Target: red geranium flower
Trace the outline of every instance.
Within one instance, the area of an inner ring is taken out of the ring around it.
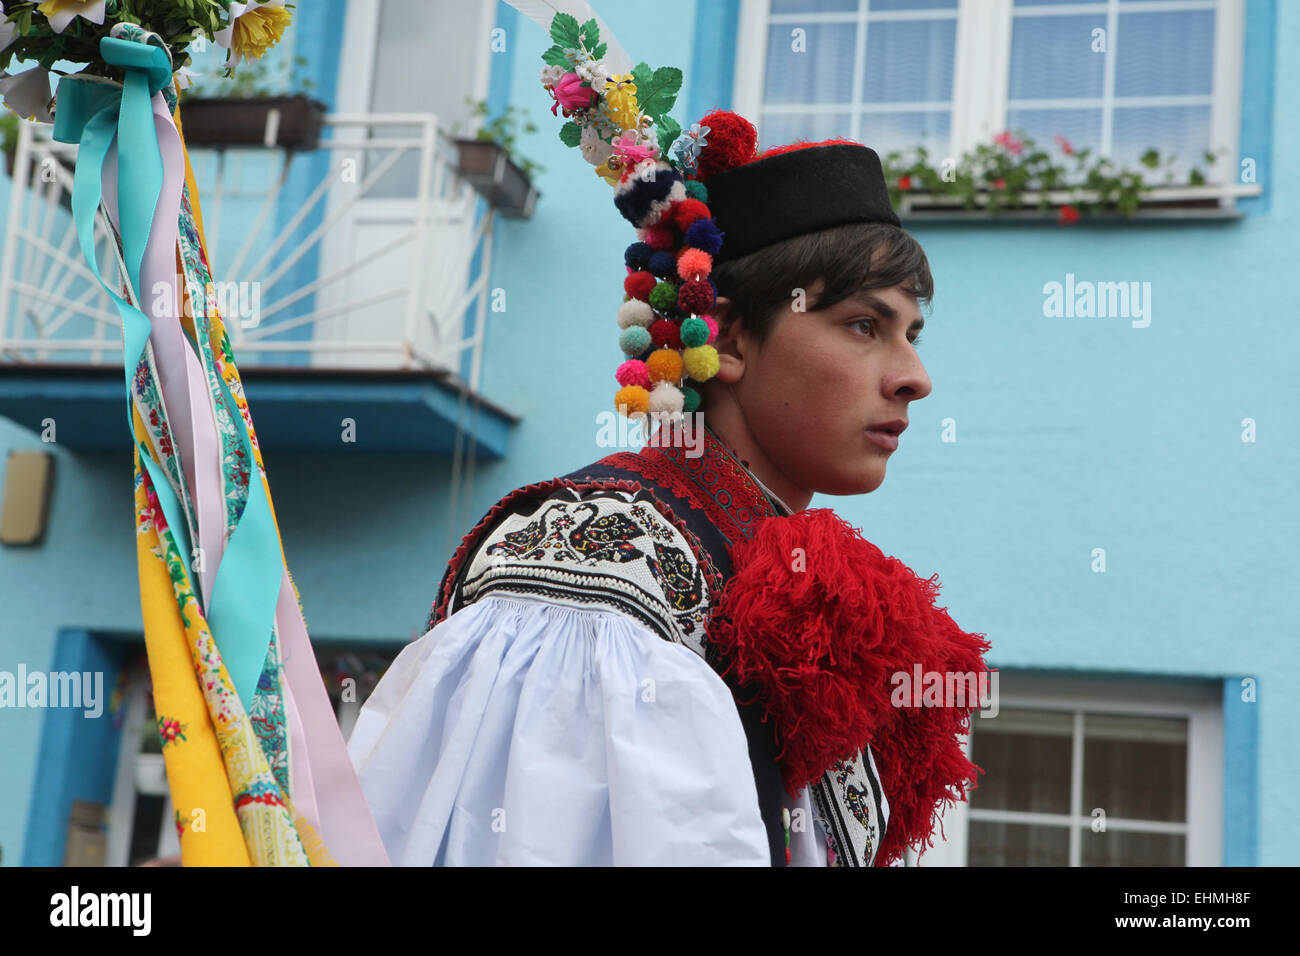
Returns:
[[[905,175],[899,179],[898,186],[900,190],[906,191],[911,189],[911,179],[909,175]]]
[[[1068,204],[1061,207],[1058,214],[1058,223],[1061,225],[1068,225],[1078,222],[1080,218],[1080,214],[1076,208]]]
[[[998,189],[1004,189],[1006,184],[1004,178],[999,178],[993,181],[993,188]]]
[[[1063,152],[1068,155],[1073,155],[1073,149],[1072,145],[1065,137],[1058,134],[1054,137],[1055,141],[1059,144]]]

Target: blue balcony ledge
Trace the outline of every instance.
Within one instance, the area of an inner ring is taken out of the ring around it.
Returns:
[[[520,418],[470,392],[464,384],[447,373],[403,370],[385,371],[251,367],[240,372],[261,446],[266,449],[341,453],[401,453],[438,456],[454,454],[458,420],[466,429],[461,452],[484,459],[501,459],[506,453],[508,434]],[[108,366],[36,364],[0,366],[0,415],[40,435],[48,419],[55,421],[57,442],[68,449],[94,451],[129,449],[125,385],[121,369]],[[344,441],[345,419],[353,420],[352,441]]]

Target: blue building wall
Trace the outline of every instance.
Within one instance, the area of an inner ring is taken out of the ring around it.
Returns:
[[[1256,158],[1265,196],[1240,203],[1247,216],[1239,222],[1117,225],[923,224],[910,228],[928,253],[937,287],[921,350],[934,393],[912,407],[912,424],[880,490],[862,498],[814,498],[813,507],[834,507],[877,544],[924,574],[940,572],[946,605],[963,626],[990,636],[993,667],[1222,679],[1225,726],[1225,863],[1287,864],[1300,860],[1288,691],[1299,676],[1297,611],[1288,600],[1300,515],[1289,494],[1300,456],[1300,386],[1294,381],[1294,313],[1300,287],[1293,264],[1300,185],[1268,174],[1300,145],[1300,122],[1284,108],[1300,85],[1300,8],[1249,0],[1242,106],[1242,153]],[[523,154],[547,167],[536,183],[543,196],[531,221],[496,221],[490,284],[506,296],[506,311],[488,315],[483,394],[523,417],[505,461],[477,464],[468,502],[448,515],[449,462],[431,458],[265,453],[285,547],[314,639],[399,641],[418,634],[454,540],[500,496],[514,486],[565,472],[614,450],[597,445],[598,416],[610,407],[617,353],[613,316],[621,300],[622,248],[635,237],[611,204],[608,187],[559,139],[538,79],[543,30],[502,5],[498,23],[507,30],[509,53],[495,54],[491,102],[525,104],[541,129],[518,144]],[[49,536],[40,549],[0,549],[0,669],[52,667],[61,630],[139,632],[128,455],[77,455],[56,447],[57,473]],[[730,105],[736,1],[664,0],[651,18],[636,4],[597,4],[636,60],[682,66],[687,78],[674,114],[686,126],[712,107]],[[22,860],[43,732],[40,712],[0,712],[0,848],[9,863]],[[1122,319],[1044,318],[1043,285],[1069,273],[1082,280],[1151,282],[1151,326],[1138,330]],[[37,437],[0,420],[0,451],[43,446]],[[1258,679],[1258,704],[1243,704],[1232,695],[1243,676]],[[1241,421],[1257,421],[1258,442],[1241,442]],[[1091,571],[1093,548],[1106,550],[1107,572]],[[941,441],[943,420],[954,419],[957,441]],[[358,496],[381,479],[384,493]]]

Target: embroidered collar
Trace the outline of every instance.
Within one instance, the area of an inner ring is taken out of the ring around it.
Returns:
[[[756,478],[706,425],[704,446],[700,456],[689,455],[686,447],[674,444],[664,446],[648,445],[638,452],[618,452],[601,459],[601,464],[641,474],[660,483],[707,514],[712,523],[729,543],[751,538],[757,525],[763,518],[785,514],[789,510],[766,490]]]

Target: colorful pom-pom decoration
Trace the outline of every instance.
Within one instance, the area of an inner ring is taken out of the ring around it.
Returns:
[[[635,359],[631,359],[621,364],[616,371],[616,380],[620,386],[637,386],[649,388],[651,380],[647,365],[642,361]]]
[[[683,240],[686,245],[702,250],[712,256],[717,254],[721,250],[723,233],[712,219],[696,219],[685,232]]]
[[[619,343],[621,350],[628,356],[635,357],[646,351],[652,343],[651,333],[645,328],[640,326],[631,326],[621,333]]]
[[[674,308],[677,304],[678,290],[676,285],[670,282],[660,282],[649,291],[648,302],[655,311],[665,313]]]
[[[665,381],[675,383],[681,380],[684,365],[682,355],[677,350],[670,348],[660,348],[653,352],[646,362],[649,376],[652,381]]]
[[[645,271],[638,271],[629,274],[624,281],[624,290],[635,299],[647,300],[656,284],[654,276]]]
[[[619,389],[615,397],[615,406],[618,411],[628,417],[647,414],[649,407],[649,392],[644,387],[633,385]]]
[[[645,173],[638,169],[615,187],[614,203],[622,215],[636,226],[649,226],[657,222],[660,216],[679,196],[685,198],[685,190],[681,173],[665,162],[661,160],[654,163],[651,171],[648,163]]]
[[[714,305],[714,297],[712,287],[706,281],[688,281],[682,285],[678,293],[677,306],[681,311],[695,315],[706,314]]]
[[[661,348],[681,349],[683,344],[680,337],[680,329],[679,324],[668,319],[658,319],[649,328],[649,337],[656,347]]]
[[[700,125],[709,127],[710,131],[707,145],[702,149],[697,162],[697,178],[705,182],[715,173],[750,162],[754,158],[757,144],[757,131],[751,122],[733,111],[715,110],[705,115],[700,121]]]
[[[669,215],[674,225],[684,232],[697,220],[712,218],[708,206],[698,200],[688,198],[672,206],[669,211]]]
[[[684,406],[684,396],[682,390],[665,380],[660,380],[649,393],[649,413],[660,415],[676,415],[682,413]]]
[[[701,346],[708,343],[710,331],[708,326],[702,318],[692,317],[683,321],[680,328],[680,338],[683,345],[688,348]]]
[[[671,251],[677,243],[671,227],[658,225],[642,230],[644,242],[653,250]]]
[[[706,315],[701,318],[709,328],[709,336],[706,344],[714,342],[718,335],[719,329],[717,321],[712,316]]]
[[[620,329],[625,329],[635,326],[649,327],[656,319],[652,308],[648,303],[639,299],[631,299],[620,306],[617,315],[617,321]]]
[[[697,390],[688,386],[684,386],[680,388],[683,398],[683,411],[688,414],[693,413],[700,407],[701,397]]]
[[[646,268],[653,275],[662,279],[674,276],[677,271],[677,261],[671,252],[664,250],[652,252]]]
[[[685,368],[691,379],[703,382],[711,378],[717,373],[719,366],[719,361],[716,349],[710,345],[703,345],[697,347],[687,348],[683,351],[682,356]]]
[[[649,262],[650,256],[653,251],[649,245],[641,240],[630,245],[625,249],[624,260],[627,267],[633,270],[644,270]]]
[[[708,199],[708,190],[704,183],[697,180],[686,180],[685,187],[688,197],[707,203]]]
[[[707,278],[712,269],[712,256],[701,249],[687,247],[676,261],[678,275],[684,280],[695,280]]]

